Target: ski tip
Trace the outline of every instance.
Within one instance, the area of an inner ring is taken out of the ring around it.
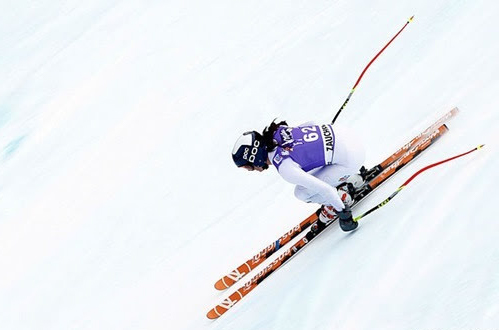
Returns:
[[[475,149],[478,150],[482,149],[485,145],[486,144],[482,144],[480,145]]]
[[[221,291],[227,289],[228,287],[223,281],[223,279],[219,279],[214,285],[215,289],[216,289]]]
[[[414,18],[414,15],[410,17],[407,22],[408,23],[412,22]]]
[[[206,315],[208,319],[212,320],[217,319],[220,315],[217,313],[216,313],[215,309],[211,309]]]
[[[457,113],[458,111],[459,113],[459,109],[457,106],[455,107],[451,110],[451,112],[453,115]]]

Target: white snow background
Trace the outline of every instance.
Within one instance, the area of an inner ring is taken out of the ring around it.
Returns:
[[[76,329],[415,329],[499,329],[499,220],[497,215],[499,92],[499,2],[490,0],[350,1],[231,1],[3,0],[0,15],[0,328],[9,330]],[[377,163],[456,105],[462,112],[448,124],[450,131],[425,153],[369,197],[354,213],[358,214],[384,199],[419,168],[486,143],[484,149],[423,173],[386,206],[361,221],[358,231],[347,235],[335,225],[216,321],[207,320],[205,313],[232,292],[216,292],[213,282],[284,233],[317,208],[294,199],[292,186],[283,181],[273,169],[261,174],[236,169],[230,156],[234,141],[244,130],[261,129],[277,116],[295,125],[310,120],[330,122],[366,64],[413,14],[416,18],[371,66],[337,122],[354,128],[366,145],[368,167]]]

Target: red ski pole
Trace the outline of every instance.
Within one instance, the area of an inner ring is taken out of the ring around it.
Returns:
[[[368,64],[364,69],[359,77],[356,82],[348,96],[343,104],[336,114],[333,120],[332,119],[332,124],[335,124],[334,123],[341,112],[346,106],[352,95],[354,93],[357,86],[365,73],[370,66],[378,57],[392,42],[405,28],[413,19],[414,15],[408,19],[406,23],[393,37],[376,55]]]
[[[416,177],[423,172],[429,169],[450,161],[460,157],[464,156],[482,148],[485,145],[481,145],[466,152],[452,157],[427,166],[421,169],[415,173],[406,181],[393,193],[386,199],[377,205],[367,211],[361,215],[354,218],[354,221],[358,222],[358,221],[366,216],[371,213],[385,205],[392,199],[412,181]]]

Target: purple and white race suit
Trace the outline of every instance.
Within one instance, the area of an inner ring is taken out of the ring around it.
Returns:
[[[295,162],[306,172],[319,167],[332,164],[335,145],[335,135],[331,125],[327,124],[321,125],[314,125],[298,127],[297,128],[281,126],[274,134],[274,139],[279,145],[276,150],[272,162],[278,170],[283,159],[290,158]]]
[[[351,133],[348,129],[339,128],[336,124],[334,128],[329,124],[319,125],[312,124],[295,127],[280,126],[273,136],[278,145],[275,150],[269,152],[269,158],[280,174],[287,181],[296,185],[295,196],[303,201],[333,206],[337,210],[343,209],[344,205],[335,187],[344,182],[361,167],[364,161],[364,150],[362,144],[357,141],[356,135]]]

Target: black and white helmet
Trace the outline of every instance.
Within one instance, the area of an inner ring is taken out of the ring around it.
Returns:
[[[235,164],[239,167],[246,165],[268,168],[267,162],[268,154],[265,145],[263,141],[263,136],[259,133],[255,131],[250,131],[244,133],[236,142],[233,149],[232,153],[232,157]]]

